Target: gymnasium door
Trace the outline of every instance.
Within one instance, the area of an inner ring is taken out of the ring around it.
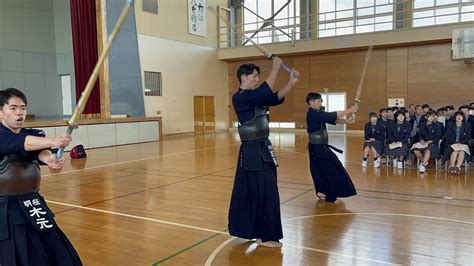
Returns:
[[[194,96],[194,128],[195,132],[211,132],[215,131],[215,113],[214,96]]]
[[[346,110],[346,94],[344,91],[343,93],[339,92],[337,93],[324,93],[322,94],[323,104],[321,105],[325,106],[327,112]],[[346,126],[345,124],[341,124],[333,125],[327,124],[327,130],[331,132],[339,132],[343,133],[346,132]]]

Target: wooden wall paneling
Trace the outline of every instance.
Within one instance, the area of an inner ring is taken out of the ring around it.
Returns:
[[[474,101],[474,68],[461,61],[450,61],[450,43],[442,43],[440,44],[430,44],[392,48],[378,48],[373,51],[368,68],[361,99],[361,108],[358,116],[358,120],[354,125],[350,125],[348,129],[363,130],[363,125],[368,119],[368,112],[372,111],[377,112],[382,107],[386,107],[388,98],[405,98],[406,104],[415,103],[419,104],[426,103],[436,107],[452,104],[457,106]],[[301,76],[292,93],[288,96],[284,105],[272,109],[272,121],[286,121],[293,118],[297,128],[306,127],[305,117],[307,109],[305,98],[309,91],[322,92],[324,88],[328,88],[330,92],[347,92],[347,105],[350,106],[353,102],[363,67],[364,60],[367,50],[321,53],[283,57],[285,61],[300,71]],[[262,70],[262,79],[266,78],[271,67],[270,61],[261,58],[254,60],[244,60],[232,62],[234,70],[242,63],[253,62],[260,65]],[[281,73],[275,88],[276,90],[287,82],[287,76]],[[233,83],[233,88],[237,88],[238,84],[233,76]],[[235,91],[229,87],[229,92]]]

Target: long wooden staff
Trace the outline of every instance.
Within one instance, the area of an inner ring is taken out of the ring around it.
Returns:
[[[253,41],[253,40],[249,38],[244,34],[242,34],[242,36],[252,43],[259,51],[263,53],[268,60],[272,60],[272,58],[276,56],[276,55],[271,52],[267,49]],[[281,67],[289,73],[291,74],[292,72],[292,68],[288,66],[289,65],[283,63],[281,66]]]
[[[367,52],[366,56],[364,60],[364,65],[362,73],[359,84],[357,90],[356,94],[356,98],[354,99],[355,103],[355,105],[360,105],[360,97],[362,90],[364,82],[367,69],[370,57],[373,49],[373,45],[370,45]],[[355,113],[353,113],[352,116],[355,117]]]
[[[106,44],[98,60],[92,73],[84,90],[81,95],[73,114],[68,122],[68,126],[67,133],[71,134],[74,129],[77,128],[77,121],[79,117],[82,113],[95,83],[99,75],[99,71],[108,55],[111,48],[113,42],[117,34],[120,30],[127,16],[133,5],[134,0],[127,0],[126,4],[123,9],[115,25],[107,39]],[[57,155],[57,159],[61,158],[64,152],[64,146],[58,150]]]

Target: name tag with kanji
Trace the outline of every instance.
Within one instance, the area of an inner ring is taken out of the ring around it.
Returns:
[[[30,194],[18,196],[18,200],[25,215],[36,230],[41,231],[53,228],[56,226],[55,222],[53,218],[53,214],[51,212],[44,203],[38,194]]]

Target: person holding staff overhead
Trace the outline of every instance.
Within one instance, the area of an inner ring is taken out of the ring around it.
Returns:
[[[352,113],[356,113],[360,108],[357,104],[344,111],[328,112],[322,110],[322,99],[319,93],[311,92],[306,96],[306,101],[309,106],[306,117],[309,140],[308,148],[311,173],[318,197],[328,202],[335,202],[338,197],[349,197],[357,194],[356,190],[349,175],[342,164],[332,150],[342,153],[342,151],[328,144],[328,134],[326,128],[326,123],[335,124],[351,124],[355,122],[355,117],[353,116],[348,119],[341,118],[344,116]]]
[[[260,68],[253,64],[242,64],[237,71],[237,77],[240,83],[240,89],[232,96],[233,105],[239,121],[239,134],[242,142],[240,148],[234,184],[229,211],[229,233],[233,236],[249,239],[257,239],[257,245],[269,247],[281,247],[279,240],[283,237],[281,220],[279,192],[277,186],[277,173],[276,168],[278,164],[269,138],[269,122],[267,116],[268,107],[283,104],[285,95],[289,93],[298,79],[299,74],[296,70],[292,70],[287,84],[276,92],[271,91],[283,61],[274,55],[272,59],[272,69],[265,82],[259,85]]]

